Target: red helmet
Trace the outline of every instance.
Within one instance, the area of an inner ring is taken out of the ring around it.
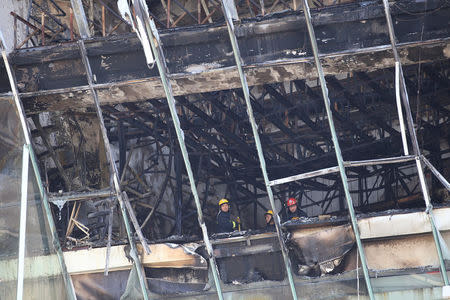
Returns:
[[[295,205],[297,204],[297,200],[296,199],[291,197],[291,198],[288,199],[286,203],[288,207],[291,206]]]

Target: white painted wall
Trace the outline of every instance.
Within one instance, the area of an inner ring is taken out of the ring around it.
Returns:
[[[6,47],[8,52],[13,51],[14,41],[14,18],[10,14],[11,10],[26,20],[27,10],[27,6],[28,0],[0,0],[0,30],[2,33],[5,40]],[[22,41],[26,36],[25,32],[26,28],[22,22],[18,21],[17,24],[17,38],[18,42]]]

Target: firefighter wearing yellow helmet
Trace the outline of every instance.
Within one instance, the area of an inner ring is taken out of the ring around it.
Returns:
[[[268,230],[273,230],[275,229],[274,218],[273,219],[274,214],[272,210],[268,210],[265,214],[266,228]]]
[[[219,211],[217,215],[216,222],[216,232],[218,233],[231,232],[237,229],[238,226],[237,226],[236,222],[231,220],[231,216],[229,211],[230,207],[229,201],[224,198],[219,201],[218,206],[219,204]]]

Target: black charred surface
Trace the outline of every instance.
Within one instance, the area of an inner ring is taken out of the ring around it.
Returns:
[[[119,271],[109,272],[108,277],[101,273],[71,275],[72,280],[75,288],[77,299],[85,300],[92,299],[106,299],[110,300],[115,299],[119,299],[125,292],[130,271],[126,270],[124,271]]]
[[[297,78],[300,76],[285,68],[279,68],[273,62],[278,61],[290,61],[294,63],[312,56],[302,12],[293,12],[257,19],[246,20],[236,26],[236,31],[244,63],[249,66],[272,63],[273,67],[265,77],[263,72],[257,76],[256,81],[261,82],[283,81]],[[319,49],[322,55],[371,49],[382,46],[389,47],[389,42],[382,5],[376,1],[328,7],[313,11],[313,18]],[[170,74],[187,73],[194,73],[231,67],[235,64],[226,28],[222,24],[212,26],[199,26],[168,31],[162,31],[161,38]],[[19,50],[12,55],[12,62],[16,69],[20,90],[27,92],[87,85],[77,45],[69,43],[32,49]],[[86,45],[92,69],[98,84],[157,77],[157,68],[148,69],[140,43],[135,34],[123,36],[87,41]],[[396,34],[400,44],[447,39],[450,35],[450,3],[436,0],[427,3],[427,14],[417,23],[417,14],[423,14],[425,4],[412,1],[397,1],[392,10]],[[433,59],[444,59],[443,49],[438,47],[428,52],[417,55],[409,53],[407,59],[415,61]],[[361,64],[373,65],[391,54],[385,51],[371,57],[362,58]],[[180,78],[178,84],[185,86],[201,84],[198,80]],[[0,90],[4,90],[7,82],[1,80]],[[311,73],[316,72],[311,67]],[[325,69],[328,62],[324,62]]]
[[[244,229],[256,229],[260,212],[269,208],[259,199],[267,197],[248,117],[225,26],[216,24],[163,31],[161,36],[177,104],[177,108],[196,182],[204,185],[226,185],[225,197],[231,200],[235,213],[245,212]],[[306,32],[302,12],[291,12],[241,21],[236,28],[250,90],[251,101],[259,131],[270,180],[337,165],[331,140],[320,88],[315,81],[316,73]],[[322,8],[313,11],[314,24],[329,92],[333,116],[344,160],[361,160],[403,155],[395,102],[393,58],[381,3],[373,1]],[[399,50],[421,149],[434,158],[433,162],[446,177],[448,144],[445,138],[450,136],[449,84],[450,56],[450,3],[441,1],[422,2],[396,1],[392,9]],[[147,68],[140,43],[134,34],[89,40],[86,44],[104,113],[111,143],[122,141],[121,154],[122,165],[127,151],[123,141],[139,139],[144,147],[156,143],[175,154],[177,143],[157,70]],[[12,54],[21,92],[23,103],[27,112],[62,111],[92,106],[92,96],[89,92],[77,45],[73,43],[21,50]],[[423,205],[414,173],[403,172],[401,168],[414,163],[405,163],[388,166],[347,168],[347,175],[353,183],[351,195],[361,212],[402,207],[417,207]],[[345,201],[339,176],[335,173],[274,187],[275,199],[283,204],[288,196],[297,197],[301,208],[317,207],[314,214],[346,213]],[[145,234],[159,228],[162,219],[170,228],[151,236],[157,240],[174,234],[187,235],[200,234],[192,198],[186,195],[181,203],[177,201],[174,209],[184,213],[171,215],[157,211],[154,219],[144,229]],[[207,206],[211,193],[205,191],[200,194],[208,228],[213,229],[218,207]],[[225,265],[235,249],[220,252]],[[148,207],[137,213],[141,222],[150,212]],[[8,90],[6,77],[1,75],[0,89]],[[442,187],[434,180],[430,190],[436,193]],[[175,184],[169,178],[160,194]],[[187,180],[182,179],[183,190],[189,190]],[[142,186],[134,185],[142,193],[147,193]],[[153,195],[145,202],[153,206]],[[156,172],[150,168],[142,176]],[[313,200],[308,192],[316,192]],[[441,198],[433,194],[433,201]],[[61,88],[53,93],[47,90]],[[240,251],[241,256],[250,255]]]
[[[186,268],[179,269],[169,268],[146,268],[145,272],[150,291],[159,294],[168,295],[205,290],[205,286],[208,282],[208,270],[198,270]]]
[[[264,184],[242,94],[239,89],[176,97],[180,120],[196,181],[202,184],[212,179],[228,187],[226,196],[232,201],[234,213],[245,211],[246,217],[251,212],[269,209],[258,200],[266,197]],[[295,80],[282,84],[265,84],[250,89],[251,100],[260,133],[267,169],[271,180],[338,165],[332,145],[319,87],[304,80]],[[362,160],[398,156],[402,155],[402,144],[398,127],[395,100],[393,68],[372,72],[356,72],[347,77],[327,76],[327,83],[339,140],[345,160]],[[446,142],[441,138],[439,145],[429,132],[435,132],[439,137],[445,137],[449,129],[449,109],[448,72],[450,65],[447,61],[421,64],[420,69],[428,71],[418,76],[418,65],[405,66],[403,70],[406,77],[414,119],[422,115],[421,125],[417,131],[422,149],[433,152],[443,162],[441,170],[445,173],[445,159],[441,158],[447,150]],[[405,207],[405,203],[412,207],[424,206],[418,185],[414,183],[417,173],[404,173],[401,169],[415,162],[375,167],[347,167],[347,175],[352,181],[357,179],[362,184],[351,187],[352,196],[360,211]],[[288,194],[298,198],[302,208],[319,207],[319,214],[336,213],[346,214],[341,182],[337,173],[323,175],[320,179],[310,179],[274,187],[275,199],[284,203]],[[165,99],[153,99],[142,103],[125,104],[121,112],[108,105],[107,113],[127,124],[130,137],[151,137],[164,144],[169,144],[170,134],[167,128],[172,126],[170,119],[164,118],[168,108]],[[194,210],[182,213],[190,218],[183,218],[183,234],[200,234]],[[217,206],[207,210],[207,224],[213,233]],[[378,207],[373,206],[374,197],[388,189],[396,191],[385,198],[379,198]],[[324,192],[310,201],[304,191]],[[419,103],[416,94],[418,80],[422,87]],[[118,136],[111,130],[111,140],[118,141]],[[246,221],[244,229],[257,229]],[[201,201],[213,200],[202,193]],[[330,207],[335,202],[340,202],[340,207]],[[431,190],[440,190],[437,182]],[[408,202],[398,202],[399,198],[405,198]],[[436,119],[423,117],[435,115]],[[183,204],[184,209],[188,204],[191,199]],[[188,188],[186,180],[183,185]]]
[[[232,242],[231,240],[224,243],[214,244],[214,253],[219,269],[221,280],[225,283],[234,283],[232,282],[244,283],[255,282],[265,280],[271,280],[280,281],[285,278],[285,272],[284,265],[277,237],[274,235],[270,235],[265,238],[257,239],[249,239],[241,241]]]

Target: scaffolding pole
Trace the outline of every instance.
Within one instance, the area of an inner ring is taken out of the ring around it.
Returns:
[[[27,214],[28,182],[29,160],[29,149],[27,144],[23,145],[22,165],[21,192],[21,196],[19,232],[19,240],[17,278],[17,285],[16,300],[23,300],[24,271],[25,252],[26,246],[26,234]]]
[[[150,39],[153,52],[156,58],[157,65],[164,88],[173,123],[175,128],[177,137],[187,172],[197,211],[198,217],[198,221],[202,231],[203,237],[209,258],[210,265],[219,299],[223,300],[222,290],[221,288],[216,260],[213,251],[212,246],[209,240],[208,231],[204,222],[202,210],[190,162],[186,146],[184,140],[184,134],[181,128],[175,105],[175,101],[170,82],[165,72],[166,67],[164,59],[162,60],[154,39]],[[150,20],[150,26],[154,37],[157,37],[158,45],[160,45],[159,36],[157,34],[156,28],[152,20]]]
[[[308,5],[307,0],[302,1],[308,32],[314,56],[315,63],[319,79],[326,112],[337,160],[346,200],[356,240],[357,246],[360,256],[367,289],[371,300],[375,299],[370,279],[364,248],[361,241],[359,230],[351,196],[349,190],[348,182],[344,164],[340,147],[334,124],[332,113],[330,107],[330,101],[328,95],[328,91],[321,63],[319,57],[318,49],[314,29],[312,25],[310,10]]]
[[[81,38],[78,42],[82,61],[85,68],[89,87],[93,98],[97,115],[98,118],[107,157],[109,163],[110,177],[112,181],[119,204],[125,227],[130,245],[130,255],[134,262],[136,269],[142,293],[144,299],[148,299],[147,285],[142,265],[139,258],[127,213],[119,182],[119,178],[117,169],[110,147],[109,139],[107,135],[107,131],[105,126],[101,107],[99,101],[97,92],[93,86],[93,82],[92,69],[91,69],[84,42]],[[146,240],[142,236],[141,243],[148,255],[150,252]],[[108,261],[109,251],[108,251],[106,260]],[[134,212],[129,211],[130,215]],[[105,269],[109,267],[107,265]]]
[[[141,41],[148,41],[152,50],[160,76],[165,93],[173,124],[175,128],[176,134],[184,162],[197,211],[199,225],[202,231],[203,239],[208,255],[209,262],[219,300],[223,300],[222,288],[221,287],[217,265],[212,246],[210,242],[206,225],[204,221],[202,209],[196,186],[188,153],[185,143],[183,130],[181,128],[180,123],[176,109],[175,101],[171,84],[168,73],[159,35],[153,20],[149,18],[146,5],[140,0],[133,0],[133,7],[136,18],[143,18],[139,20],[144,26],[145,32],[140,32],[141,35],[146,35],[149,39],[141,39]],[[143,45],[144,48],[149,45]]]
[[[82,39],[90,38],[91,36],[89,29],[88,21],[87,21],[83,5],[82,0],[70,0],[72,9],[74,13],[77,25],[78,25],[78,30]]]
[[[281,224],[278,212],[275,205],[274,198],[267,171],[264,155],[258,131],[258,127],[256,123],[250,99],[249,90],[245,74],[244,73],[242,65],[242,58],[240,54],[240,50],[234,30],[234,26],[232,18],[234,12],[229,12],[230,7],[234,7],[234,2],[230,1],[222,0],[222,6],[234,55],[239,74],[242,88],[247,108],[247,112],[251,126],[254,138],[260,165],[264,180],[272,211],[274,212],[274,221],[278,239],[280,246],[292,295],[293,299],[297,299],[297,295],[293,275],[291,264],[288,254],[288,250],[285,244],[282,233]]]
[[[398,66],[399,72],[400,90],[405,110],[406,117],[416,163],[417,170],[423,196],[426,206],[426,211],[432,228],[435,245],[439,259],[440,269],[445,286],[450,286],[442,253],[442,248],[439,237],[440,234],[434,221],[433,207],[431,203],[427,185],[426,183],[422,165],[421,154],[414,126],[410,105],[403,72],[400,59],[397,48],[394,28],[389,5],[388,0],[383,0],[384,7],[388,30],[390,40],[395,62]]]
[[[448,191],[450,191],[450,184],[442,175],[431,163],[425,156],[421,155],[421,158],[422,160],[425,164],[437,178]]]
[[[57,255],[66,289],[67,295],[70,300],[75,300],[76,296],[73,284],[70,276],[68,273],[55,225],[52,213],[44,187],[40,175],[36,156],[31,145],[31,134],[26,120],[26,116],[19,95],[15,76],[11,67],[7,56],[5,47],[6,47],[2,33],[0,30],[0,46],[11,89],[19,118],[25,141],[25,144],[28,148],[35,176],[46,215],[51,235],[52,245]]]
[[[287,177],[273,180],[268,183],[272,186],[279,185],[295,181],[311,178],[328,174],[340,172],[338,166],[333,167],[325,168]],[[399,163],[404,162],[415,160],[415,156],[409,155],[411,156],[406,156],[396,157],[377,159],[358,161],[344,161],[343,163],[345,167],[356,167],[376,165],[391,164]]]
[[[396,98],[397,110],[399,118],[399,122],[400,128],[403,147],[404,151],[404,155],[409,155],[406,133],[401,103],[400,88],[400,67],[399,62],[395,62],[395,90]]]

